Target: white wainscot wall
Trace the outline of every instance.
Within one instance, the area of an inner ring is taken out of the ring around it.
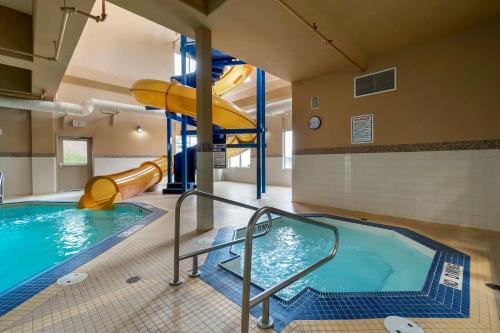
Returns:
[[[31,157],[32,169],[32,193],[35,195],[42,194],[53,193],[57,192],[57,168],[56,157]]]
[[[296,201],[359,211],[440,223],[494,230],[500,231],[500,149],[486,150],[384,153],[308,155],[294,155],[293,180],[293,200]]]
[[[31,194],[32,190],[32,181],[31,183],[32,176],[31,171],[32,173],[31,157],[0,157],[0,171],[4,173],[5,181],[4,189],[6,197],[18,196]]]
[[[291,170],[283,170],[282,165],[282,157],[266,157],[266,184],[270,185],[285,186],[291,186],[292,182],[292,174]],[[222,175],[222,180],[227,181],[249,183],[256,183],[256,158],[252,158],[250,168],[228,168],[223,170]]]

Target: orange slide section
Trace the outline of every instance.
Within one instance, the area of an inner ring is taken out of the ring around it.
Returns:
[[[104,176],[97,176],[90,179],[85,186],[85,192],[79,201],[78,208],[97,209],[112,209],[114,204],[124,199],[132,197],[146,190],[161,181],[163,175],[167,173],[167,157],[163,156],[155,160],[142,163],[139,167],[118,173]]]

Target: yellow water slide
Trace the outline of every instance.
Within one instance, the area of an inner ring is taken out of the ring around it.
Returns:
[[[159,182],[167,172],[168,162],[166,155],[156,160],[142,163],[139,167],[110,175],[93,177],[86,184],[85,191],[78,204],[78,208],[97,209],[112,209],[114,204],[124,199],[132,197],[146,190]],[[132,86],[131,91],[136,100],[145,105],[153,106],[191,117],[196,117],[196,89],[181,85],[175,81],[170,82],[155,80],[139,80]],[[256,128],[255,121],[235,105],[217,96],[228,91],[241,83],[252,73],[253,67],[249,65],[238,65],[229,68],[213,86],[213,123],[223,128],[229,129],[242,128]],[[234,136],[228,136],[227,143],[246,142],[253,142],[256,134],[239,134]],[[233,149],[229,156],[241,153],[240,149]]]
[[[139,80],[133,84],[131,91],[136,100],[142,104],[157,107],[162,109],[166,109],[171,112],[189,116],[195,118],[196,116],[196,89],[182,85],[175,81],[145,80]],[[214,124],[226,129],[255,128],[257,123],[245,112],[239,109],[236,105],[218,96],[232,89],[236,86],[245,81],[252,73],[253,67],[249,65],[237,65],[229,68],[217,82],[213,85],[212,112],[212,120]],[[246,143],[255,141],[256,134],[239,134],[232,136],[227,136],[227,143]],[[227,156],[233,156],[241,153],[243,149],[230,149]]]
[[[167,172],[168,162],[166,155],[160,158],[155,160],[142,163],[139,167],[110,175],[93,177],[86,183],[84,195],[79,199],[78,208],[99,209],[112,209],[114,204],[128,198],[132,197],[146,190],[159,182]]]

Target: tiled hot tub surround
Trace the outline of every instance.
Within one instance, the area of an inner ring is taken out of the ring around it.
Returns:
[[[373,223],[324,214],[304,214],[308,217],[326,217],[373,227],[393,230],[436,251],[423,291],[410,292],[320,292],[312,288],[308,287],[288,301],[276,296],[271,299],[271,315],[275,322],[275,328],[279,331],[293,320],[318,320],[383,318],[390,315],[427,318],[469,318],[470,278],[470,257],[465,254],[405,228]],[[237,257],[227,248],[209,253],[201,269],[201,279],[216,289],[237,304],[241,305],[241,296],[242,282],[240,277],[218,265]],[[461,265],[464,269],[462,291],[440,284],[440,279],[443,268],[445,262]],[[218,233],[214,244],[225,242],[233,239],[234,231],[223,227]],[[253,297],[264,289],[252,283],[251,294]],[[261,305],[250,310],[254,316],[259,317],[261,312]]]
[[[137,202],[118,203],[117,205],[128,205],[137,206],[139,209],[151,212],[131,225],[104,239],[95,245],[80,252],[70,257],[66,260],[5,291],[0,293],[0,317],[54,283],[60,277],[73,271],[87,262],[93,259],[118,243],[130,236],[142,226],[145,226],[154,221],[167,212],[151,205]],[[3,204],[5,205],[56,204],[72,204],[76,205],[77,202],[31,201],[22,202]]]

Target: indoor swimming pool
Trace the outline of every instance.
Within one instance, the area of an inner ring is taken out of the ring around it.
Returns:
[[[340,244],[337,256],[322,266],[276,294],[287,301],[300,293],[304,288],[309,287],[321,292],[377,292],[400,291],[420,291],[424,286],[435,255],[435,251],[400,234],[395,231],[342,221],[326,217],[313,218],[337,226],[340,236]],[[285,218],[278,218],[273,221],[272,228],[265,237],[255,238],[252,263],[252,282],[263,288],[268,288],[328,255],[334,240],[333,232],[320,226],[301,223]],[[232,247],[231,251],[238,256],[221,264],[224,268],[242,277],[243,261],[241,257],[245,245],[241,243]],[[234,238],[244,237],[245,229],[241,229],[235,232]]]
[[[51,284],[59,277],[75,269],[139,229],[154,216],[157,215],[157,209],[131,204],[118,204],[111,210],[82,210],[76,209],[76,203],[27,202],[0,205],[0,271],[2,275],[0,281],[0,315],[11,307],[13,303],[18,303]]]

